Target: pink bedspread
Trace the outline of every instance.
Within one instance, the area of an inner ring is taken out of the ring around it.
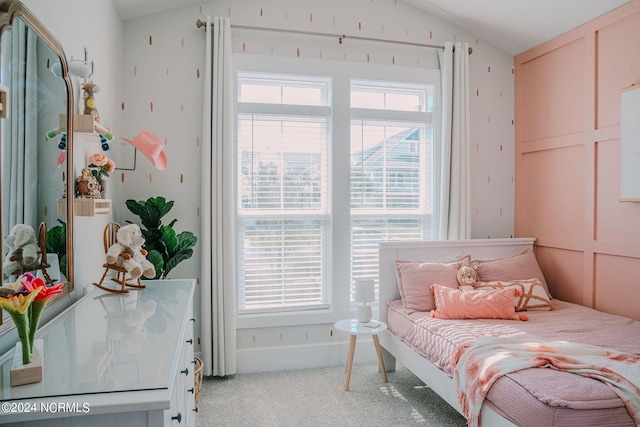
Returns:
[[[640,322],[622,317],[604,313],[578,305],[554,299],[554,311],[528,311],[529,321],[525,322],[498,320],[444,320],[431,318],[428,313],[416,313],[408,315],[404,312],[400,301],[390,301],[388,313],[388,326],[391,333],[450,376],[454,376],[453,360],[457,348],[470,345],[477,339],[486,335],[518,337],[528,333],[552,341],[567,341],[598,346],[640,356]],[[635,426],[620,398],[606,385],[596,380],[561,371],[530,368],[511,373],[498,379],[487,395],[486,403],[521,427],[556,426]]]
[[[478,339],[470,346],[464,346],[459,349],[453,362],[457,364],[453,379],[461,407],[470,427],[479,426],[479,415],[482,404],[489,390],[498,379],[507,374],[529,368],[551,368],[590,378],[595,378],[610,385],[623,402],[636,425],[640,425],[640,356],[605,349],[601,347],[562,341],[547,341],[529,334],[515,337],[498,337],[486,336]]]
[[[391,301],[389,305],[388,318],[389,330],[452,377],[453,373],[452,356],[461,345],[469,345],[478,338],[486,335],[503,336],[518,336],[526,333],[536,335],[546,340],[557,341],[569,341],[599,346],[627,353],[640,355],[640,322],[626,318],[605,313],[572,303],[554,299],[554,311],[528,311],[529,322],[489,319],[457,320],[445,320],[431,318],[429,313],[419,312],[408,315],[402,311],[401,301]]]

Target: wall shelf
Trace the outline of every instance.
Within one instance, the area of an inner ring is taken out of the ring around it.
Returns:
[[[110,214],[111,212],[112,203],[111,199],[101,199],[79,198],[74,198],[74,216],[90,216]],[[58,216],[62,217],[66,217],[66,199],[58,199]]]
[[[88,115],[74,114],[73,121],[74,119],[74,123],[73,127],[75,132],[90,133],[94,133],[95,127],[95,123],[93,115]],[[59,128],[61,132],[67,132],[66,121],[68,117],[64,114],[59,115]]]

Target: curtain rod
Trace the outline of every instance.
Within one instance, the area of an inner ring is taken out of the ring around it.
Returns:
[[[389,43],[405,45],[422,47],[443,49],[445,47],[441,45],[428,44],[413,42],[409,42],[365,37],[342,34],[337,34],[318,32],[314,32],[294,30],[260,27],[236,25],[231,25],[231,28],[236,29],[279,32],[291,34],[319,36],[337,38],[341,45],[344,39],[348,39]],[[199,19],[196,22],[196,26],[199,28],[206,26],[206,22]],[[473,50],[470,46],[469,49],[469,54],[472,54]]]

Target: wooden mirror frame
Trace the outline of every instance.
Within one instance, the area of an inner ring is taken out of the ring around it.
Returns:
[[[39,20],[19,1],[8,0],[0,4],[0,40],[7,30],[11,30],[15,19],[20,18],[58,57],[61,67],[61,77],[65,84],[67,99],[66,117],[66,128],[70,130],[74,129],[73,124],[74,102],[72,83],[65,54],[61,45]],[[73,132],[68,130],[66,148],[67,153],[65,179],[66,205],[66,270],[65,275],[67,279],[63,288],[63,293],[54,298],[49,304],[73,292],[74,288],[74,258],[73,253],[74,247],[73,234],[74,214],[73,207],[74,197],[73,142]],[[0,326],[0,334],[4,333],[13,328],[13,321]],[[2,173],[0,173],[0,189],[2,185]],[[0,199],[0,212],[3,207]],[[0,216],[0,231],[2,220]],[[3,261],[0,257],[0,266]]]

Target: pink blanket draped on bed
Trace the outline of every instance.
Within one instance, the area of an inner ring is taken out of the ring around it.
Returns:
[[[640,356],[615,351],[596,346],[562,341],[546,341],[534,336],[526,334],[520,336],[498,337],[487,336],[477,339],[472,345],[460,347],[456,355],[455,368],[453,379],[460,404],[469,426],[479,426],[479,413],[484,399],[493,383],[502,376],[522,369],[547,367],[597,379],[610,385],[622,400],[635,423],[640,427]]]

